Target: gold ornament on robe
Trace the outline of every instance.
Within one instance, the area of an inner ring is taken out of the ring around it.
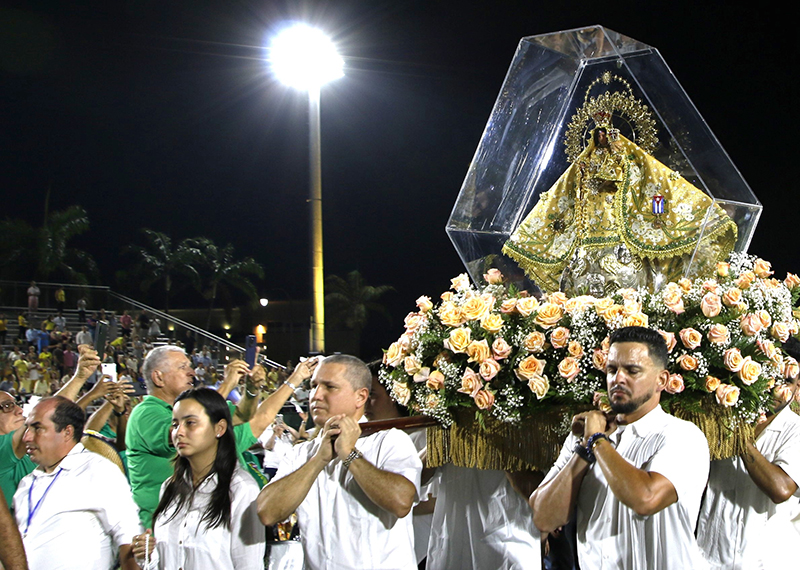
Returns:
[[[611,123],[612,112],[646,118],[650,110],[634,98],[630,93],[606,92],[596,99],[587,97],[584,106],[573,118],[567,138],[574,141],[576,128],[591,117],[596,125],[586,146],[551,188],[540,195],[538,202],[503,247],[503,253],[512,258],[545,291],[561,290],[569,294],[606,295],[621,287],[644,287],[652,291],[684,275],[686,264],[692,259],[692,275],[710,273],[717,262],[729,254],[736,242],[737,226],[727,213],[702,191],[653,157],[644,149],[619,133]],[[654,149],[654,136],[650,133],[643,144]],[[602,78],[606,84],[612,79],[628,83],[607,73]]]

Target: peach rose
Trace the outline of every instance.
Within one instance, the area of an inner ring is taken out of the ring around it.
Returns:
[[[730,340],[730,334],[728,328],[722,324],[716,323],[711,326],[707,336],[709,341],[713,344],[728,344]]]
[[[539,304],[535,297],[526,297],[517,299],[516,304],[516,308],[517,312],[523,316],[528,316],[534,312],[539,305]]]
[[[495,359],[500,360],[507,358],[511,353],[513,349],[503,338],[496,338],[492,345],[492,353]]]
[[[705,378],[705,389],[709,392],[715,392],[719,386],[721,382],[719,378],[709,375]]]
[[[776,358],[780,356],[778,350],[772,342],[759,340],[756,343],[760,351],[770,360],[776,362]]]
[[[641,303],[635,300],[625,300],[623,304],[623,308],[622,312],[625,317],[641,313],[642,306]]]
[[[400,343],[396,342],[391,344],[387,351],[384,353],[383,360],[383,364],[394,367],[399,366],[403,361],[405,357],[405,353],[402,348]]]
[[[537,397],[538,401],[545,397],[550,387],[549,381],[546,376],[541,376],[537,375],[528,380],[528,386],[531,390]]]
[[[416,357],[412,356],[406,356],[403,362],[406,373],[410,375],[413,375],[419,372],[422,366]]]
[[[668,381],[665,389],[668,393],[672,394],[676,394],[682,392],[685,388],[683,379],[682,375],[678,374],[671,374]]]
[[[765,310],[760,310],[755,313],[761,322],[764,328],[769,328],[772,323],[772,318],[770,314]]]
[[[442,324],[447,326],[456,327],[462,324],[465,320],[462,314],[461,309],[451,302],[447,301],[440,306],[438,313]]]
[[[789,333],[792,335],[797,335],[800,330],[800,323],[795,319],[793,319],[789,321],[788,325],[789,329]]]
[[[622,318],[623,306],[616,304],[608,308],[604,313],[603,317],[607,324],[612,323],[615,319]]]
[[[730,264],[726,262],[718,262],[716,265],[716,271],[718,276],[723,277],[727,277],[730,272]]]
[[[539,309],[534,321],[538,325],[546,329],[555,326],[563,316],[563,308],[559,305],[551,303],[544,303]]]
[[[770,331],[771,336],[776,339],[783,343],[787,341],[790,335],[790,326],[783,322],[776,322],[772,327]]]
[[[686,328],[679,331],[679,336],[684,346],[689,349],[693,350],[699,347],[702,341],[702,334],[693,328]]]
[[[702,286],[702,290],[707,292],[711,292],[718,295],[719,293],[719,286],[716,280],[712,279],[704,281]]]
[[[580,371],[578,361],[572,357],[566,357],[559,363],[558,368],[559,374],[569,382],[573,381]]]
[[[518,367],[515,371],[515,375],[522,380],[527,380],[537,375],[542,375],[547,361],[537,359],[537,358],[531,355],[523,359],[519,362]]]
[[[664,339],[669,353],[675,348],[676,344],[676,337],[674,333],[661,330],[658,331]]]
[[[462,386],[457,391],[461,393],[467,394],[474,398],[476,394],[480,391],[483,386],[483,383],[479,375],[473,370],[471,368],[467,367],[462,377]]]
[[[450,291],[446,291],[440,295],[440,299],[445,302],[447,302],[452,301],[453,295],[454,294]]]
[[[613,300],[608,297],[604,297],[595,301],[594,306],[595,310],[599,316],[605,318],[605,313],[615,304]]]
[[[467,362],[472,362],[481,363],[491,357],[491,350],[486,339],[483,339],[479,341],[474,340],[470,342],[466,349],[466,352],[469,357]]]
[[[680,314],[684,312],[684,306],[682,296],[683,291],[676,283],[668,283],[665,287],[662,293],[662,298],[664,303],[667,308],[676,314]]]
[[[421,296],[416,300],[416,304],[422,313],[425,313],[429,311],[433,308],[433,304],[429,296]]]
[[[506,314],[512,313],[516,310],[517,298],[511,298],[503,301],[500,307],[500,312]]]
[[[438,370],[433,370],[430,374],[426,382],[427,387],[432,390],[439,390],[444,388],[445,376]]]
[[[431,371],[430,367],[421,367],[413,376],[413,381],[416,383],[420,383],[427,382],[428,378],[430,377]]]
[[[782,370],[784,378],[793,380],[796,379],[800,370],[797,360],[790,356],[787,356],[784,360],[783,370]]]
[[[470,329],[462,327],[451,330],[448,339],[445,339],[443,343],[445,347],[455,353],[465,353],[471,342],[471,336]]]
[[[617,294],[618,294],[622,297],[624,301],[635,301],[638,296],[637,290],[630,288],[622,288],[617,290]]]
[[[491,380],[498,374],[501,369],[501,365],[493,359],[490,358],[483,361],[480,365],[479,372],[481,377],[487,382]]]
[[[688,292],[691,290],[692,286],[692,282],[690,279],[686,278],[682,278],[678,281],[678,285],[682,290],[684,292]]]
[[[404,406],[407,406],[411,395],[411,391],[409,387],[406,383],[395,380],[392,384],[392,395],[394,400]]]
[[[800,286],[800,277],[792,273],[787,273],[787,277],[783,280],[786,287],[792,290]]]
[[[763,327],[763,324],[760,318],[755,314],[750,313],[743,316],[740,320],[740,327],[743,333],[748,336],[754,336],[760,332]]]
[[[423,323],[424,317],[419,313],[409,313],[404,320],[404,326],[407,331],[413,331],[417,329]]]
[[[523,346],[529,351],[534,353],[539,352],[543,349],[546,339],[545,335],[539,331],[534,331],[527,335],[523,342]]]
[[[559,306],[564,307],[569,298],[561,291],[557,291],[549,295],[548,302],[559,305]]]
[[[564,304],[565,311],[570,314],[580,311],[593,304],[594,298],[590,296],[583,295],[576,297],[571,298]]]
[[[597,369],[604,373],[606,372],[607,358],[607,352],[603,350],[599,349],[595,349],[592,359],[593,366]]]
[[[682,369],[686,371],[691,371],[696,370],[698,366],[698,362],[697,358],[689,354],[683,354],[678,358],[677,362]]]
[[[502,318],[499,314],[491,313],[486,315],[481,319],[480,324],[483,329],[487,331],[492,333],[496,333],[500,331],[504,323]]]
[[[411,344],[411,335],[407,332],[401,335],[398,339],[397,342],[403,352],[407,354],[409,352]]]
[[[476,296],[469,299],[461,306],[462,313],[467,320],[479,320],[490,311],[491,307],[488,302],[483,296],[479,297]]]
[[[782,384],[775,386],[773,392],[774,398],[783,403],[788,403],[793,399],[792,386],[788,384]]]
[[[738,278],[734,282],[737,287],[743,290],[749,288],[755,280],[755,274],[751,271],[741,273]]]
[[[461,291],[470,287],[470,279],[466,273],[462,273],[456,277],[451,280],[451,288],[456,291]]]
[[[610,338],[611,337],[607,336],[601,341],[601,345],[600,348],[607,353],[610,349]]]
[[[768,277],[774,273],[771,269],[771,263],[759,258],[754,263],[753,271],[757,277],[764,279],[768,278]]]
[[[489,284],[501,284],[503,281],[503,276],[499,269],[495,268],[491,268],[483,275],[483,279]]]
[[[703,297],[701,301],[701,309],[704,315],[708,318],[713,318],[720,314],[721,310],[721,298],[716,294],[708,291]]]
[[[558,349],[566,347],[570,334],[569,328],[562,327],[558,327],[552,331],[550,337],[550,341],[553,347]]]
[[[625,317],[623,321],[622,326],[626,327],[630,326],[647,327],[649,322],[649,318],[647,314],[643,313],[635,313]]]
[[[726,291],[723,295],[722,301],[726,306],[733,307],[738,307],[743,304],[742,297],[742,293],[741,289],[737,288],[731,288]]]
[[[738,348],[731,348],[726,350],[723,354],[723,361],[726,368],[732,372],[737,372],[741,369],[743,361],[744,360]]]
[[[584,354],[584,349],[578,341],[570,341],[568,345],[568,351],[571,356],[577,359],[581,358]]]
[[[493,392],[486,390],[481,390],[474,396],[474,400],[477,407],[484,410],[492,407],[495,398]]]
[[[742,364],[738,372],[739,377],[745,385],[751,385],[757,381],[761,373],[762,369],[761,364],[753,360],[749,355],[743,359]]]
[[[720,384],[715,391],[717,402],[721,405],[727,407],[732,407],[738,402],[740,391],[739,387],[728,384]]]

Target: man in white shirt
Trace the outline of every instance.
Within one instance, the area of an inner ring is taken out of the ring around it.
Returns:
[[[709,483],[698,523],[698,541],[712,568],[721,570],[764,569],[786,569],[797,565],[793,546],[800,538],[791,521],[797,510],[800,492],[800,419],[788,406],[800,389],[800,378],[795,377],[776,387],[773,395],[772,410],[766,420],[755,427],[755,442],[747,442],[747,448],[741,456],[711,462]],[[791,338],[783,347],[797,348],[797,341]]]
[[[382,431],[360,439],[359,421],[363,415],[371,384],[371,374],[363,362],[352,356],[336,355],[326,359],[318,366],[312,379],[311,411],[314,423],[322,432],[314,440],[297,445],[285,456],[273,482],[263,488],[258,499],[259,515],[263,524],[272,525],[284,520],[296,511],[301,529],[306,565],[313,569],[416,569],[410,510],[418,497],[422,465],[410,437],[398,430]]]
[[[85,418],[83,410],[72,401],[57,396],[40,400],[26,420],[23,440],[28,454],[38,468],[21,480],[13,501],[16,520],[21,531],[30,569],[65,570],[109,570],[118,566],[124,570],[138,569],[130,548],[131,537],[140,532],[136,508],[125,477],[112,462],[87,450],[80,444]]]
[[[615,416],[608,416],[598,411],[582,413],[573,418],[572,430],[556,463],[530,499],[535,524],[544,533],[552,532],[576,515],[579,562],[581,568],[640,570],[700,569],[707,568],[694,536],[694,528],[708,474],[709,454],[706,438],[695,425],[666,414],[659,405],[661,391],[665,389],[669,378],[667,346],[658,331],[640,327],[625,327],[612,332],[606,370],[609,401]]]
[[[78,332],[75,337],[75,341],[77,345],[88,345],[93,346],[93,342],[91,334],[88,330],[88,326],[82,326],[81,331]]]

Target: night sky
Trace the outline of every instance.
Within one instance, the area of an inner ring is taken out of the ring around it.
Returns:
[[[796,34],[786,13],[693,2],[468,2],[381,0],[320,2],[276,1],[79,1],[0,2],[0,139],[3,216],[40,223],[46,188],[52,188],[51,209],[78,203],[88,210],[93,229],[76,242],[98,259],[104,284],[114,286],[114,272],[126,263],[119,251],[145,227],[169,233],[175,240],[202,235],[221,243],[231,242],[240,256],[252,256],[266,267],[263,294],[276,298],[306,298],[309,290],[307,104],[305,96],[277,83],[269,74],[264,46],[287,21],[300,19],[320,26],[332,36],[346,62],[345,77],[322,89],[323,183],[326,272],[341,275],[358,268],[370,284],[391,284],[398,290],[384,298],[396,321],[392,327],[376,322],[372,336],[376,347],[385,346],[402,331],[402,318],[420,294],[438,296],[464,267],[443,230],[519,40],[526,36],[598,24],[657,47],[765,208],[750,251],[771,260],[778,276],[800,269],[796,240],[797,182],[794,147],[797,137]]]

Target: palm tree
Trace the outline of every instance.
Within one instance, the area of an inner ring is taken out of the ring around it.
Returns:
[[[390,314],[383,305],[379,304],[377,300],[386,293],[395,290],[392,286],[386,285],[372,286],[366,284],[363,277],[357,269],[347,274],[346,280],[334,274],[327,276],[325,285],[327,292],[325,296],[326,303],[330,308],[331,324],[337,323],[353,331],[356,337],[356,344],[359,348],[361,333],[368,321],[370,312],[381,313],[391,322]]]
[[[240,290],[252,300],[258,297],[257,288],[247,275],[254,275],[260,278],[264,277],[263,267],[253,259],[249,257],[237,261],[234,257],[234,247],[229,243],[223,247],[219,247],[207,238],[197,238],[191,242],[201,251],[203,263],[201,272],[202,276],[202,286],[200,290],[205,299],[209,301],[206,329],[210,327],[211,317],[215,302],[218,296],[222,294],[227,306],[231,306],[231,288]]]
[[[133,254],[139,259],[136,270],[142,277],[140,283],[142,291],[146,291],[156,282],[163,281],[165,298],[165,312],[169,313],[170,298],[174,282],[174,277],[180,275],[185,276],[196,286],[199,282],[199,274],[195,266],[201,261],[202,253],[198,248],[194,246],[195,240],[185,239],[173,247],[171,238],[163,233],[148,229],[141,229],[148,244],[144,247],[134,245],[126,247],[125,251]]]
[[[89,220],[86,212],[81,206],[73,205],[65,210],[49,212],[49,189],[45,201],[43,225],[37,228],[22,220],[3,220],[0,224],[0,267],[4,276],[9,278],[46,280],[53,275],[79,283],[88,283],[88,277],[96,278],[98,274],[97,266],[93,258],[87,252],[68,245],[75,237],[89,230]]]

